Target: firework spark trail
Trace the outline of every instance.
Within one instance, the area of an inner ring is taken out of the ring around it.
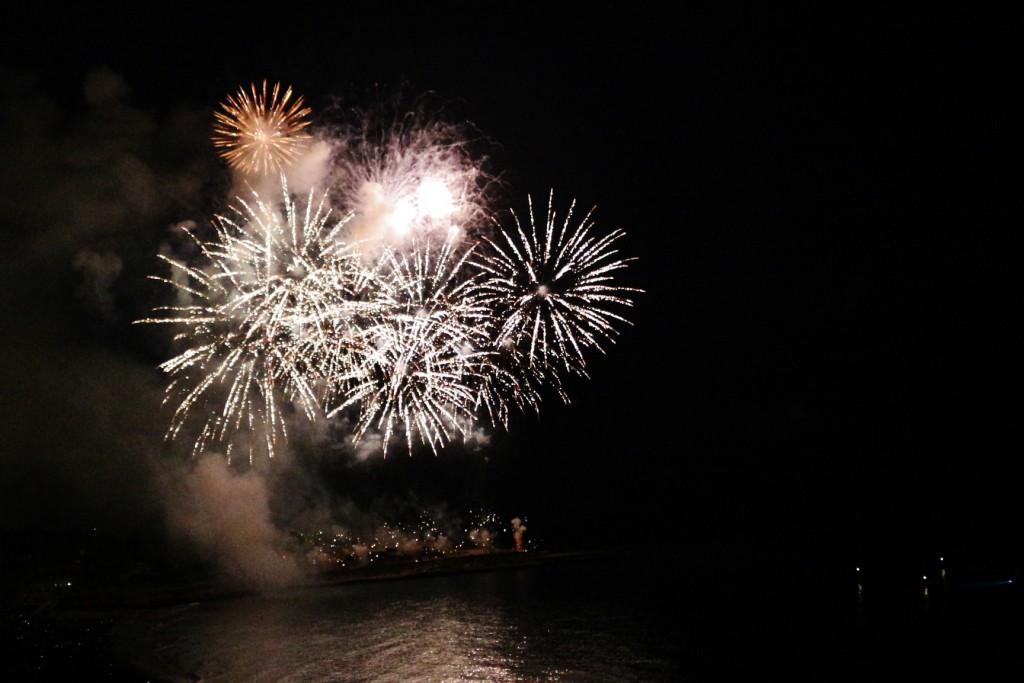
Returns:
[[[214,146],[222,150],[220,154],[235,168],[247,173],[264,174],[278,172],[297,159],[312,138],[303,131],[310,123],[306,118],[312,111],[303,106],[303,98],[298,95],[290,105],[292,90],[289,86],[279,98],[281,86],[275,82],[269,97],[267,91],[267,81],[263,80],[262,91],[252,84],[249,92],[241,87],[236,96],[229,95],[219,111],[215,112]]]
[[[614,342],[618,323],[629,324],[628,320],[611,310],[608,305],[629,307],[633,304],[627,293],[641,290],[615,285],[613,273],[626,267],[631,258],[620,258],[613,244],[625,234],[619,229],[603,236],[595,235],[591,209],[575,226],[570,226],[576,201],[571,203],[561,226],[557,225],[552,190],[549,194],[546,218],[539,227],[531,198],[529,202],[529,225],[527,230],[515,212],[511,212],[515,229],[498,225],[499,237],[483,239],[487,246],[477,264],[486,275],[481,282],[485,300],[502,322],[496,341],[497,346],[515,348],[529,367],[544,377],[552,377],[552,372],[563,370],[586,377],[585,353],[589,348],[604,352],[603,343]]]

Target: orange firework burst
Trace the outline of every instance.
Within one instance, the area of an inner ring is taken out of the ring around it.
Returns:
[[[222,111],[216,111],[213,141],[216,148],[223,148],[219,153],[234,167],[248,173],[269,174],[294,161],[306,146],[311,137],[301,131],[310,123],[305,117],[312,111],[303,106],[302,96],[296,96],[292,102],[293,91],[289,86],[279,98],[281,86],[275,82],[269,95],[267,83],[264,79],[261,92],[253,83],[249,92],[241,87],[236,96],[229,96],[221,106]]]

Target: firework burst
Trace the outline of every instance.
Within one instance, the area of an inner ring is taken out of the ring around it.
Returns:
[[[613,308],[632,306],[629,294],[642,291],[615,284],[614,273],[626,267],[632,259],[619,257],[615,244],[624,234],[620,229],[601,236],[595,232],[591,209],[578,223],[573,224],[574,200],[561,222],[553,209],[553,191],[549,194],[546,217],[541,224],[537,219],[532,200],[528,200],[528,224],[524,225],[515,212],[511,212],[512,226],[499,226],[498,236],[484,240],[487,246],[476,263],[485,275],[480,282],[484,300],[501,322],[495,341],[497,349],[503,349],[528,370],[526,376],[538,381],[555,377],[562,369],[585,377],[585,353],[591,348],[604,353],[604,344],[614,341],[618,325],[629,322]]]
[[[310,124],[306,117],[312,112],[304,106],[301,95],[292,100],[292,89],[288,86],[281,95],[281,85],[275,82],[268,96],[267,81],[263,81],[261,91],[253,83],[248,91],[241,87],[235,96],[229,95],[221,106],[222,111],[216,111],[213,142],[230,165],[246,173],[263,175],[278,172],[298,158],[312,138],[302,131]]]
[[[194,260],[160,257],[170,266],[171,276],[153,278],[173,285],[179,301],[138,322],[170,324],[177,328],[178,352],[159,367],[171,377],[166,400],[176,402],[168,439],[195,428],[194,454],[220,444],[230,453],[239,446],[272,454],[287,433],[290,413],[348,420],[357,449],[379,442],[385,456],[392,443],[404,439],[410,454],[418,443],[437,451],[456,438],[480,433],[486,425],[506,428],[512,411],[539,411],[542,394],[552,390],[568,403],[563,381],[565,374],[587,376],[585,355],[613,343],[635,290],[615,283],[615,276],[633,259],[620,257],[616,245],[624,232],[598,233],[589,213],[574,222],[575,201],[560,219],[549,194],[546,215],[539,220],[530,198],[527,222],[511,211],[511,225],[492,220],[484,198],[489,181],[456,128],[415,114],[379,120],[365,114],[335,140],[327,191],[293,199],[282,173],[280,197],[270,201],[254,191],[212,222],[208,239],[187,232],[197,248]],[[306,137],[303,102],[275,85],[268,96],[266,82],[228,99],[217,119],[215,143],[233,166],[264,174],[293,160]]]
[[[395,247],[426,236],[446,240],[453,234],[463,235],[484,223],[488,213],[485,196],[492,181],[483,170],[481,161],[470,153],[466,132],[461,127],[437,120],[422,111],[399,114],[391,112],[389,106],[380,103],[376,109],[353,111],[353,123],[338,125],[333,133],[336,152],[332,159],[332,187],[337,188],[339,197],[355,215],[351,227],[355,238],[361,241],[371,240]]]
[[[352,323],[369,306],[358,298],[369,276],[351,247],[337,238],[346,218],[331,223],[331,211],[325,208],[326,196],[310,194],[301,212],[283,183],[283,202],[267,202],[254,191],[249,201],[239,199],[230,216],[219,216],[213,225],[214,239],[205,242],[189,231],[202,256],[202,264],[192,265],[161,255],[172,268],[172,279],[153,277],[176,287],[181,303],[155,309],[160,315],[137,322],[175,324],[183,329],[175,338],[187,348],[159,367],[173,377],[167,396],[179,400],[168,436],[174,438],[184,426],[190,414],[201,411],[206,417],[194,445],[195,454],[204,451],[211,442],[227,442],[230,451],[232,435],[244,431],[259,435],[271,456],[278,438],[287,437],[281,404],[286,403],[315,420],[323,395],[329,395],[333,384],[328,378],[345,373],[353,338]]]
[[[343,378],[345,401],[332,411],[332,415],[354,404],[360,407],[355,437],[358,441],[370,429],[381,432],[384,453],[397,429],[402,428],[410,453],[418,440],[435,450],[463,431],[462,425],[473,422],[473,412],[481,400],[480,394],[486,383],[482,372],[488,360],[488,319],[491,312],[479,303],[475,278],[465,276],[471,248],[460,251],[450,243],[416,245],[407,252],[388,251],[383,255],[373,302],[374,314],[367,319],[360,335],[362,355],[353,372]]]

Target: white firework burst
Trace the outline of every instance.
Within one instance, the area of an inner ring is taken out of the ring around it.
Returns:
[[[553,209],[553,190],[549,195],[546,216],[542,223],[538,220],[530,197],[527,225],[512,211],[512,226],[498,225],[498,235],[484,239],[486,246],[476,263],[484,274],[481,280],[483,299],[501,322],[495,340],[496,348],[505,350],[527,366],[536,379],[553,378],[562,370],[586,376],[586,352],[591,349],[604,352],[606,344],[613,342],[620,326],[630,322],[615,309],[633,306],[629,294],[642,291],[616,284],[614,274],[635,259],[620,257],[614,245],[625,234],[619,229],[601,236],[594,228],[591,209],[579,222],[573,223],[574,200],[561,221]]]
[[[357,441],[370,430],[380,432],[385,455],[392,437],[401,429],[411,454],[415,442],[422,442],[435,450],[462,433],[464,423],[471,422],[485,380],[481,370],[488,361],[487,309],[478,302],[475,278],[465,276],[470,249],[458,250],[451,243],[433,244],[426,242],[404,252],[389,250],[383,255],[373,302],[374,314],[364,320],[365,326],[360,332],[360,358],[342,382],[344,388],[337,393],[346,397],[330,414],[335,414],[351,406],[358,405],[359,415],[355,435]]]
[[[173,324],[181,329],[176,339],[187,348],[159,366],[173,378],[167,394],[179,400],[168,436],[175,437],[193,413],[200,413],[203,423],[193,449],[199,454],[213,442],[229,442],[233,435],[244,430],[259,435],[271,456],[278,439],[287,435],[281,404],[295,406],[311,420],[319,415],[321,396],[332,387],[329,378],[347,364],[352,336],[352,321],[369,306],[357,296],[369,277],[354,250],[339,237],[346,218],[331,223],[331,210],[326,208],[326,193],[317,198],[312,190],[301,212],[282,181],[282,201],[267,202],[254,191],[250,200],[239,199],[231,217],[219,216],[213,225],[214,237],[208,242],[189,232],[204,261],[196,266],[162,255],[173,271],[172,279],[153,277],[175,286],[184,302],[155,309],[160,315],[137,322]]]

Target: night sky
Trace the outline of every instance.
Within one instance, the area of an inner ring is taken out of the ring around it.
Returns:
[[[1022,425],[1020,135],[1014,100],[1021,23],[1006,12],[949,4],[923,14],[882,5],[818,12],[680,4],[671,11],[634,6],[572,11],[534,4],[441,3],[438,10],[388,2],[327,10],[293,6],[272,12],[128,8],[105,14],[67,13],[5,26],[0,63],[0,222],[3,260],[2,405],[6,433],[0,487],[3,532],[99,526],[133,534],[160,529],[166,502],[157,454],[167,416],[160,412],[162,332],[130,325],[154,303],[155,252],[174,222],[207,217],[224,203],[227,171],[208,142],[213,110],[241,85],[264,79],[291,84],[316,112],[337,100],[356,102],[373,90],[434,93],[456,120],[469,122],[491,141],[486,162],[516,206],[548,193],[595,209],[597,227],[624,230],[625,284],[643,289],[616,343],[589,363],[590,380],[569,383],[570,406],[548,396],[538,417],[521,415],[482,452],[401,453],[356,472],[321,455],[308,455],[304,472],[319,475],[318,487],[368,501],[385,484],[419,499],[467,500],[527,519],[535,533],[563,546],[629,543],[658,547],[682,558],[689,548],[729,547],[854,558],[862,554],[1019,552]]]

